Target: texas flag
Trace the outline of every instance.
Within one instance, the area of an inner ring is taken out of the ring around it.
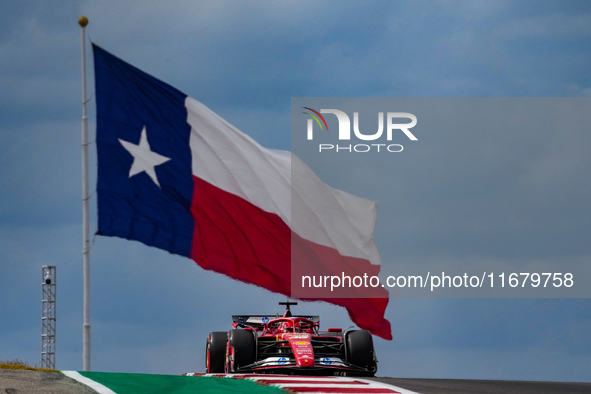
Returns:
[[[291,297],[310,300],[323,300],[347,308],[351,318],[358,326],[386,339],[391,339],[390,323],[383,318],[389,295],[382,287],[350,287],[335,293],[326,288],[305,288],[295,273],[318,277],[332,276],[377,275],[381,261],[372,235],[377,215],[375,203],[330,187],[319,180],[307,166],[290,152],[265,148],[194,99],[116,57],[98,46],[93,44],[97,109],[98,201],[98,234],[134,240],[190,258],[203,268]]]

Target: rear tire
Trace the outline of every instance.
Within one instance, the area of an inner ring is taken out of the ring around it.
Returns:
[[[224,373],[224,363],[228,332],[212,332],[208,335],[206,349],[206,357],[205,361],[207,373]]]
[[[227,364],[226,366],[226,370],[231,373],[238,372],[240,368],[255,362],[255,339],[253,334],[250,330],[237,329],[229,330],[228,337],[228,356],[226,359]]]
[[[346,341],[346,348],[347,358],[350,363],[356,366],[363,368],[368,372],[363,375],[372,376],[377,372],[377,367],[373,342],[373,338],[369,332],[365,330],[358,330],[356,331],[352,331],[347,333],[345,341]]]

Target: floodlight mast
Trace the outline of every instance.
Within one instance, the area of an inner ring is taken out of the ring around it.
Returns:
[[[41,332],[41,368],[55,369],[55,355],[56,333],[56,266],[43,265],[42,268],[42,312],[41,321],[42,325]]]

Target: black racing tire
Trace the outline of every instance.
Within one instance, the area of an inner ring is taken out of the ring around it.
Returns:
[[[252,332],[248,330],[238,329],[229,330],[228,337],[229,352],[233,349],[233,364],[227,366],[226,370],[231,373],[239,371],[244,366],[254,363],[256,351],[255,347],[256,345],[254,336]],[[229,362],[228,358],[226,361]]]
[[[208,336],[207,340],[205,364],[206,364],[206,373],[224,373],[225,356],[228,332],[211,332]]]
[[[368,372],[363,375],[370,376],[376,375],[377,367],[374,351],[373,338],[369,332],[365,330],[357,330],[348,332],[345,339],[346,345],[347,360],[354,365],[363,368]]]

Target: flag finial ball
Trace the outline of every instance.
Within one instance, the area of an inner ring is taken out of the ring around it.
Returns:
[[[79,25],[84,28],[85,27],[87,26],[89,21],[87,17],[83,16],[79,18]]]

